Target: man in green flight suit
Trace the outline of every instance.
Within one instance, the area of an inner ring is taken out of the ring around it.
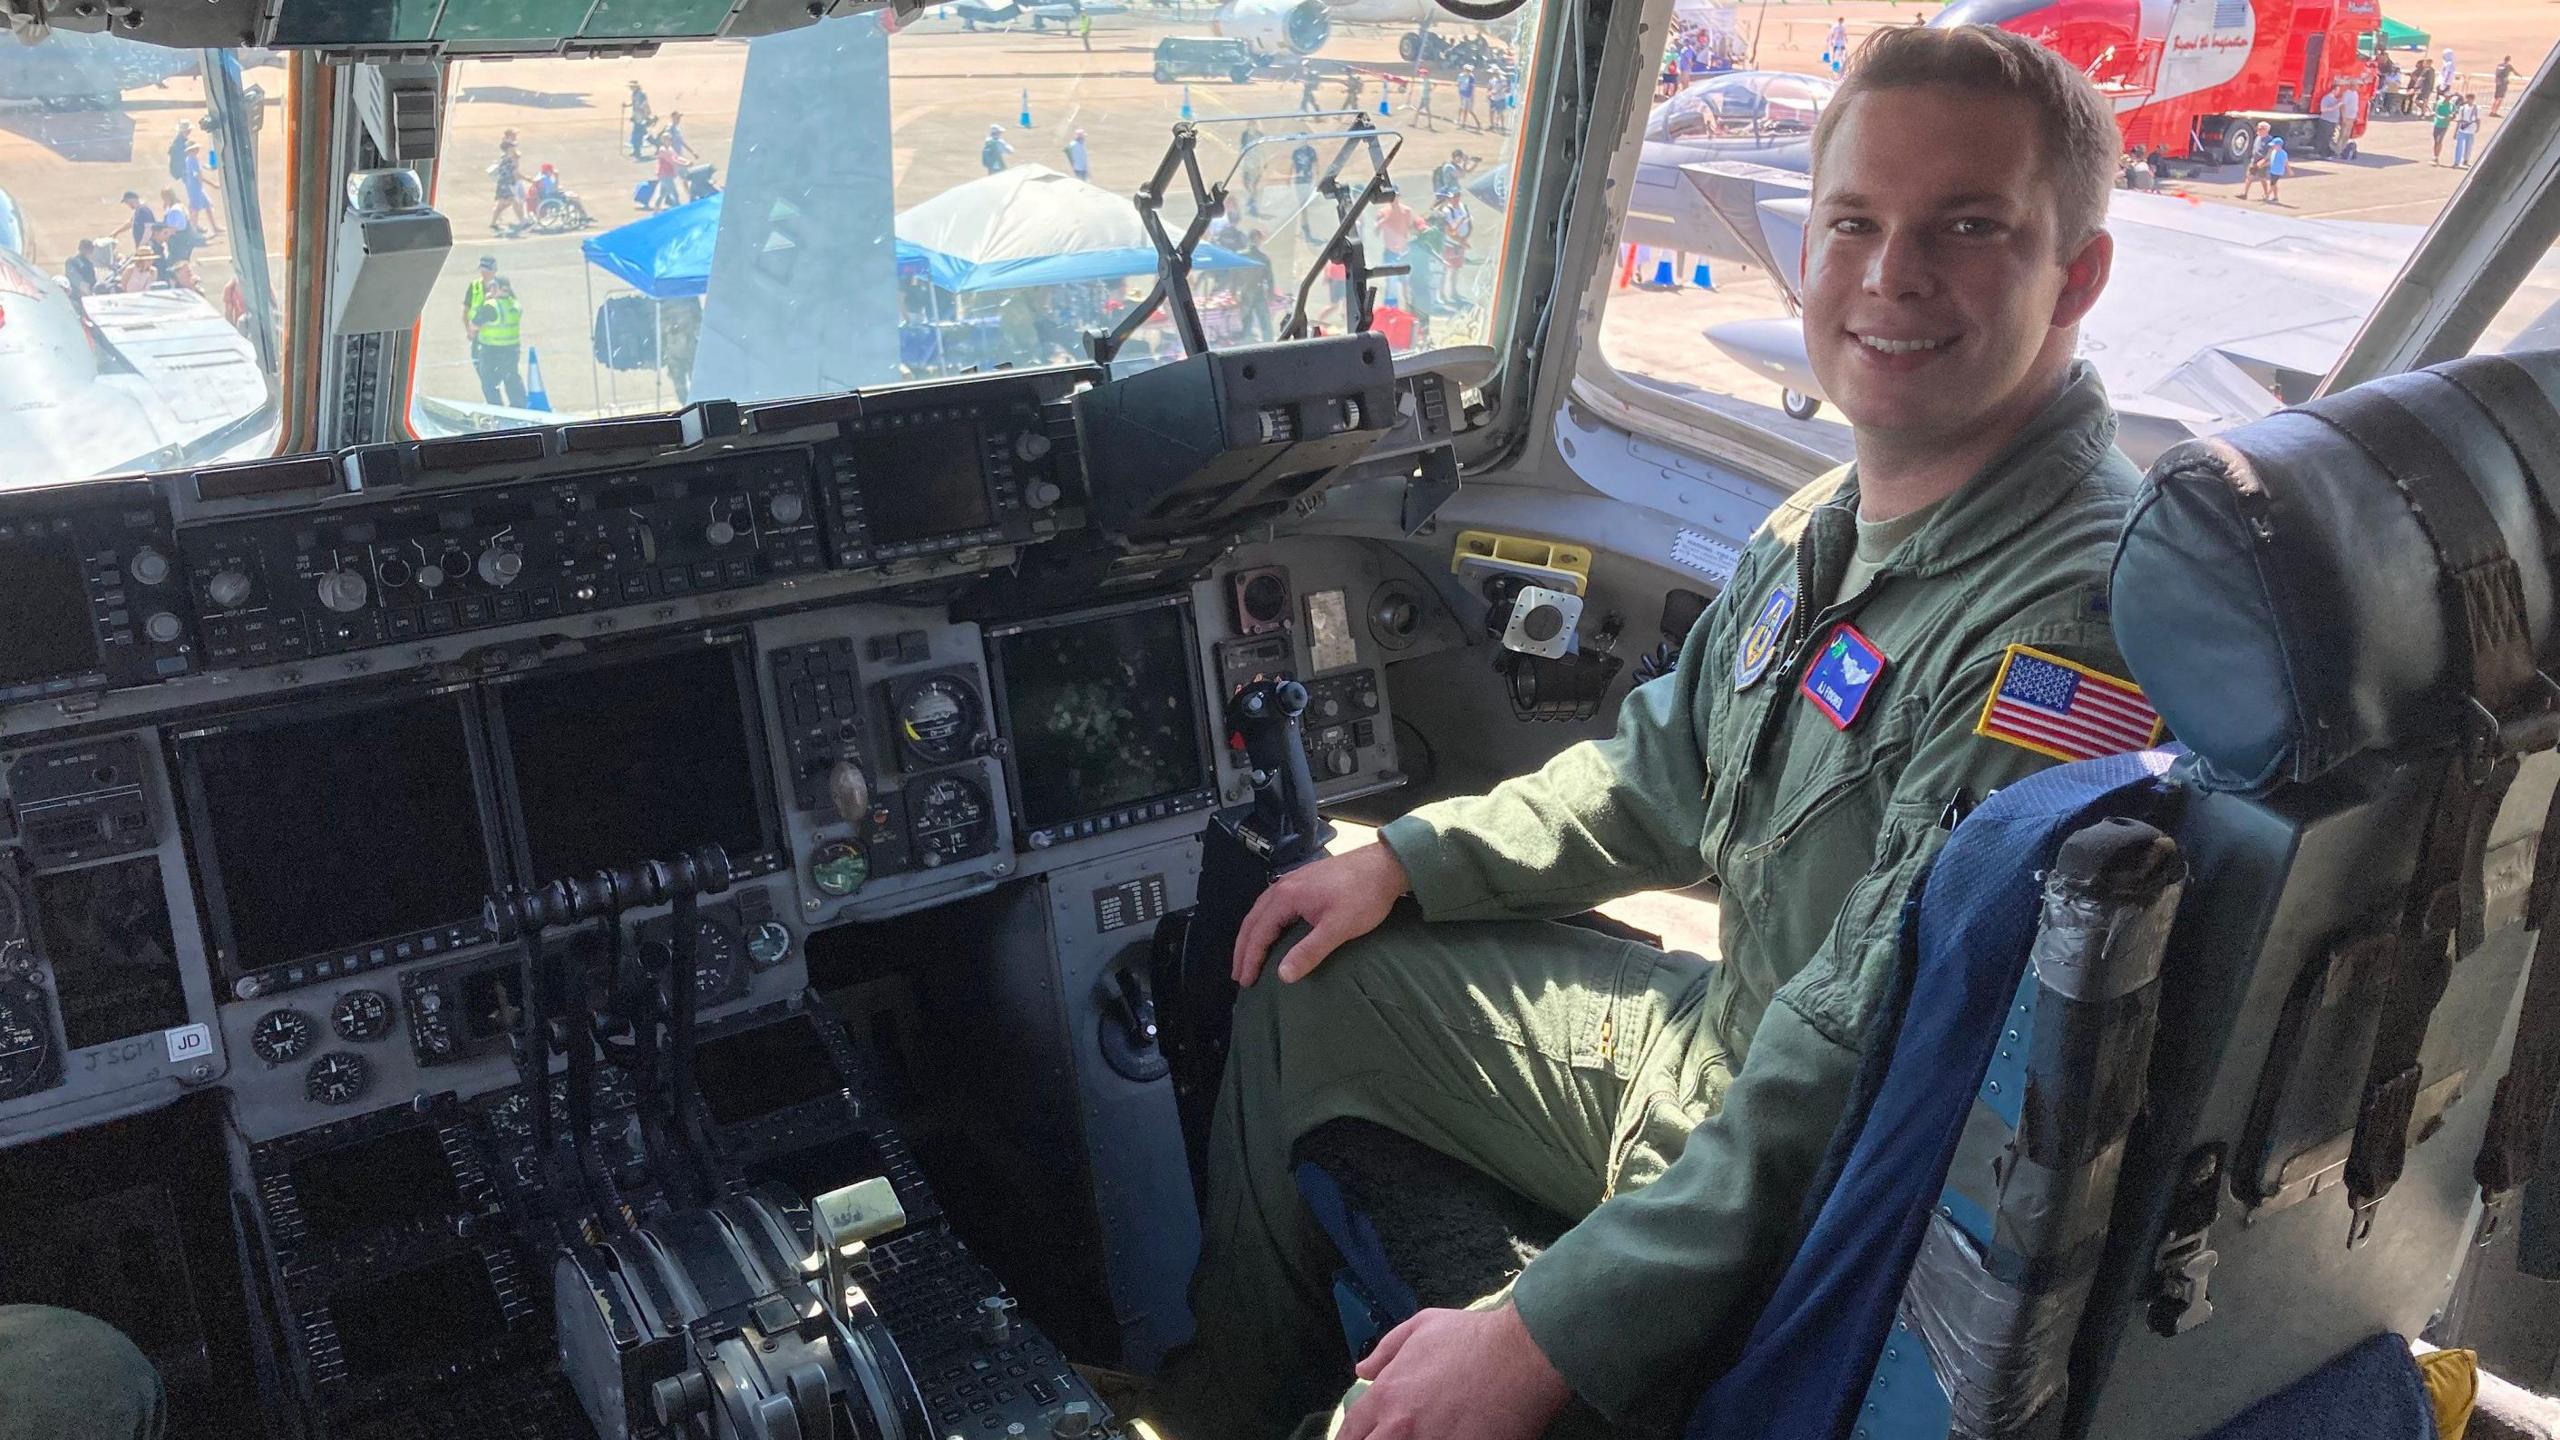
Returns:
[[[1164,1392],[1175,1433],[1234,1440],[1284,1432],[1424,1440],[1668,1434],[1739,1346],[1793,1244],[1803,1198],[1845,1106],[1892,965],[1901,903],[1965,807],[2053,761],[2140,747],[2158,727],[2112,648],[2104,587],[2113,543],[2138,476],[2113,445],[2114,417],[2095,376],[2074,358],[2077,328],[2108,280],[2113,246],[2103,226],[2119,140],[2108,108],[2084,78],[2026,39],[1968,25],[1878,31],[1818,122],[1803,277],[1805,337],[1823,391],[1853,425],[1856,458],[1773,512],[1667,676],[1630,693],[1610,739],[1578,744],[1486,795],[1425,805],[1383,829],[1379,843],[1315,862],[1279,880],[1247,917],[1232,962],[1243,989],[1211,1144],[1204,1254],[1192,1295],[1200,1333]],[[1290,1168],[1293,1143],[1338,1116],[1399,1130],[1580,1221],[1500,1294],[1465,1310],[1425,1310],[1383,1338],[1346,1397],[1329,1246],[1303,1217]],[[1721,884],[1721,961],[1667,953],[1548,921],[1632,892],[1711,877]]]

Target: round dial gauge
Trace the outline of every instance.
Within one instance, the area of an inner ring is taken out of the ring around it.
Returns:
[[[946,764],[970,755],[980,732],[980,701],[975,689],[956,676],[934,676],[907,690],[898,702],[897,725],[901,741],[910,754],[925,764]]]
[[[370,1081],[370,1068],[360,1055],[342,1051],[325,1053],[313,1062],[306,1073],[306,1096],[315,1102],[328,1105],[342,1105],[351,1103],[363,1095]]]
[[[770,968],[788,959],[792,948],[791,931],[778,920],[766,920],[757,925],[747,936],[746,945],[749,958],[758,968]]]
[[[819,891],[830,896],[848,895],[859,889],[869,877],[868,858],[860,845],[847,840],[825,842],[815,850],[810,859],[811,879]]]
[[[976,781],[957,775],[943,775],[916,782],[910,789],[908,808],[914,848],[923,863],[933,865],[979,853],[986,847],[991,823],[989,802],[986,792]]]
[[[739,942],[728,928],[706,917],[696,917],[695,987],[697,1003],[707,1004],[723,998],[730,990],[739,966]]]
[[[0,1099],[30,1092],[46,1081],[53,1071],[51,1027],[43,992],[30,982],[17,979],[0,979]]]
[[[380,1039],[391,1032],[393,1021],[391,1002],[381,991],[361,989],[348,992],[340,998],[330,1015],[332,1028],[343,1039],[355,1042],[368,1042]]]
[[[287,1008],[270,1011],[255,1022],[250,1039],[251,1048],[258,1058],[270,1064],[283,1064],[299,1059],[309,1051],[313,1040],[313,1027],[309,1017],[296,1010]]]
[[[533,1137],[533,1102],[529,1093],[519,1090],[510,1094],[490,1110],[488,1118],[493,1131],[504,1138],[517,1141],[530,1141]],[[555,1133],[565,1129],[569,1118],[568,1098],[561,1086],[566,1077],[555,1077],[555,1084],[550,1093],[550,1109]]]

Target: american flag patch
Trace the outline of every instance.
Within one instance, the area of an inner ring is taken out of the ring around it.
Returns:
[[[2161,720],[2136,685],[2028,646],[2010,644],[1974,731],[2067,762],[2142,750],[2155,742],[2163,730]]]

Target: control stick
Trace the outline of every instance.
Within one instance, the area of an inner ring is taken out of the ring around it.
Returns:
[[[1310,700],[1306,688],[1294,680],[1257,680],[1238,691],[1227,704],[1227,718],[1231,745],[1244,751],[1256,789],[1251,814],[1239,828],[1239,837],[1263,856],[1275,873],[1313,857],[1323,842],[1315,788],[1303,740],[1302,717]]]

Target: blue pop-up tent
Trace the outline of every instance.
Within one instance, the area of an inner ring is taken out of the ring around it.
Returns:
[[[586,260],[655,300],[705,294],[725,195],[719,194],[652,214],[585,240],[581,248]]]

